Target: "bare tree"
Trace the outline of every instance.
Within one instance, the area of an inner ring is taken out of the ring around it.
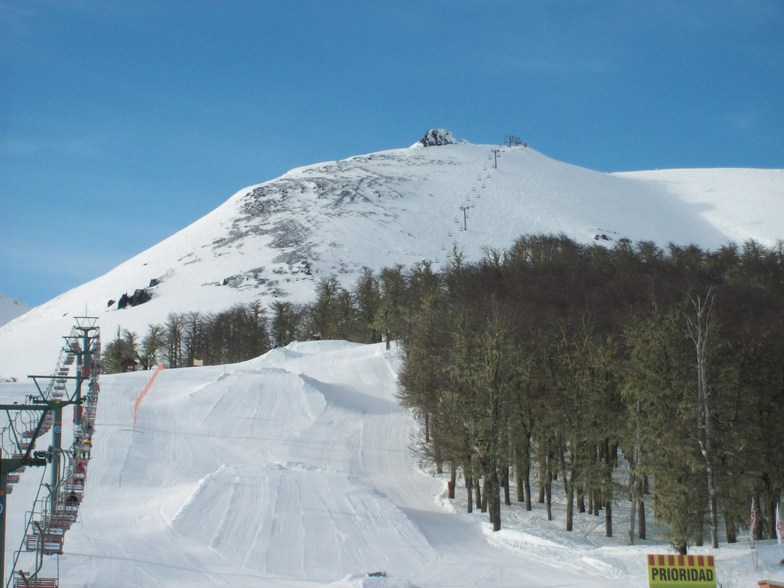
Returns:
[[[709,509],[712,545],[714,549],[718,547],[718,493],[716,472],[714,467],[711,390],[708,384],[708,363],[706,357],[706,350],[712,334],[713,321],[712,312],[715,294],[711,286],[703,299],[699,295],[690,297],[694,314],[686,316],[688,334],[695,347],[696,356],[698,407],[698,441],[706,469],[709,500]]]

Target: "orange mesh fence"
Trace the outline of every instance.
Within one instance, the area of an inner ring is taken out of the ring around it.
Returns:
[[[138,409],[144,399],[148,393],[154,382],[159,373],[166,367],[162,364],[158,364],[155,368],[150,378],[143,389],[137,397],[135,401],[133,413],[133,426],[136,427],[137,413]]]

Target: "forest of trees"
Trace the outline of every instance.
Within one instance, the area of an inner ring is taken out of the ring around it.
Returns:
[[[260,355],[270,348],[305,339],[345,339],[359,342],[402,341],[404,355],[399,398],[423,424],[419,449],[451,477],[451,498],[459,475],[465,483],[468,508],[486,510],[495,530],[501,528],[501,502],[542,503],[551,519],[552,484],[560,484],[566,496],[566,530],[572,530],[575,512],[603,515],[608,536],[613,534],[613,507],[631,508],[629,541],[646,536],[646,515],[651,505],[675,548],[684,554],[689,544],[732,542],[747,527],[752,498],[757,510],[756,538],[775,537],[774,512],[784,486],[784,243],[770,249],[753,242],[706,252],[697,247],[620,241],[613,247],[578,244],[563,235],[522,236],[506,251],[487,250],[482,261],[469,264],[454,250],[448,267],[436,273],[426,261],[412,268],[392,267],[376,274],[366,269],[350,291],[333,278],[322,279],[310,306],[275,301],[268,314],[259,304],[241,305],[216,315],[172,314],[164,325],[151,325],[143,339],[125,330],[105,347],[104,367],[118,372],[122,358],[135,357],[144,368],[161,361],[173,366],[235,362]]]

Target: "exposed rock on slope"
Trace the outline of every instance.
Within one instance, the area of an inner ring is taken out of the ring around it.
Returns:
[[[450,131],[443,129],[431,129],[426,132],[424,137],[417,143],[424,147],[435,146],[439,146],[458,143]]]

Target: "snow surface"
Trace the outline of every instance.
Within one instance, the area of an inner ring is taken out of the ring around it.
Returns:
[[[32,309],[32,307],[17,300],[13,299],[2,293],[0,293],[0,326],[1,326],[22,315]]]
[[[771,236],[778,240],[784,238],[784,170],[778,169],[763,170],[722,168],[718,169],[682,169],[623,173],[616,176],[658,183],[699,212],[700,216],[709,222],[726,236],[726,240],[740,244],[749,239],[755,239],[768,246],[772,245]]]
[[[417,424],[395,399],[399,351],[382,346],[327,341],[293,344],[242,364],[162,371],[138,410],[136,427],[132,427],[134,403],[152,372],[102,376],[92,456],[78,522],[66,533],[63,556],[48,556],[42,575],[56,576],[58,563],[62,586],[123,587],[237,586],[258,587],[326,586],[331,588],[494,587],[647,587],[646,553],[669,553],[659,536],[635,546],[625,546],[628,503],[616,504],[616,538],[604,538],[603,519],[577,513],[574,533],[565,533],[563,500],[555,500],[555,521],[547,521],[543,505],[536,504],[530,514],[518,505],[503,508],[503,530],[493,534],[485,514],[464,514],[465,496],[461,486],[455,502],[445,498],[446,479],[421,466],[410,448]],[[738,545],[691,550],[716,556],[718,580],[725,586],[755,586],[758,579],[784,580],[783,548],[767,540],[752,551],[743,539]],[[21,520],[43,473],[29,467],[8,499],[8,548],[21,538]],[[20,400],[31,385],[24,383],[0,383],[0,401]],[[29,554],[23,553],[22,567],[31,565]],[[371,572],[385,572],[387,576],[369,577]]]
[[[505,249],[524,233],[562,233],[580,242],[612,245],[618,238],[682,244],[695,243],[707,249],[752,238],[769,247],[784,236],[784,170],[684,170],[607,174],[559,162],[530,148],[464,144],[385,151],[295,169],[277,179],[241,190],[206,216],[102,276],[57,297],[0,328],[0,378],[18,378],[52,368],[59,352],[61,334],[69,332],[74,316],[98,316],[104,337],[113,337],[118,327],[134,331],[142,338],[149,324],[163,324],[170,312],[217,312],[239,303],[261,300],[266,306],[277,299],[311,303],[318,280],[334,275],[350,289],[364,266],[375,270],[400,264],[408,267],[426,259],[445,265],[454,246],[463,252],[466,261],[478,261],[487,247]],[[123,311],[107,303],[149,285],[153,278],[161,282],[150,289],[152,301]],[[614,241],[593,241],[596,234],[606,235]],[[493,150],[500,150],[496,169]]]

